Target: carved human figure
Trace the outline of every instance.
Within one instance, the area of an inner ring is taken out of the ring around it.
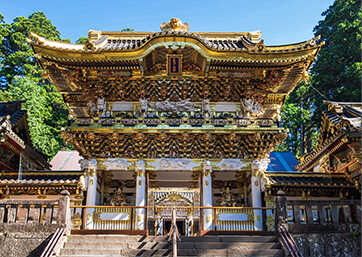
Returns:
[[[163,218],[159,216],[157,216],[156,221],[156,235],[158,236],[163,235]]]
[[[192,236],[192,229],[193,223],[193,219],[192,215],[188,215],[186,218],[185,223],[185,235],[188,236]]]
[[[226,206],[230,207],[231,206],[235,206],[236,204],[233,194],[232,194],[229,186],[227,186],[222,194],[222,198],[220,202],[221,207],[222,206]]]
[[[139,100],[140,104],[140,111],[143,112],[148,112],[148,103],[147,99],[142,99],[142,98]]]
[[[119,187],[116,192],[111,198],[110,203],[113,206],[125,206],[127,204],[125,195],[124,194],[122,191],[123,190]]]
[[[78,184],[79,188],[83,191],[87,190],[86,189],[86,187],[85,176],[83,175],[81,176],[80,176]]]
[[[209,113],[210,115],[210,103],[209,99],[204,99],[202,102],[202,112],[205,113]]]
[[[87,105],[88,113],[91,115],[89,116],[93,116],[97,111],[97,107],[96,104],[92,101],[88,101]]]
[[[101,113],[105,111],[106,109],[106,104],[104,98],[98,98],[97,101],[97,108],[98,112],[102,112]]]

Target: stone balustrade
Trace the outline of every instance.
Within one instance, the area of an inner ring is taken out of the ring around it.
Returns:
[[[289,231],[293,233],[304,232],[313,232],[318,233],[322,231],[334,231],[349,232],[356,228],[360,228],[361,220],[361,200],[287,200],[282,198],[278,200],[277,205],[279,221],[287,224]]]

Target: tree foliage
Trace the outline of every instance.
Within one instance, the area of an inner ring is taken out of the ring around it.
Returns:
[[[39,78],[29,75],[22,77],[18,76],[13,79],[11,84],[8,85],[7,89],[0,94],[0,101],[26,100],[22,107],[27,111],[30,134],[34,147],[46,155],[50,157],[54,156],[64,145],[62,138],[60,136],[60,128],[67,125],[67,112],[63,107],[63,101],[60,94],[58,93],[53,85],[47,84],[41,85]]]
[[[311,151],[317,140],[317,132],[318,124],[313,119],[313,112],[314,110],[309,103],[314,96],[311,88],[310,81],[303,81],[298,86],[288,97],[282,111],[281,116],[284,127],[289,129],[288,135],[284,142],[276,149],[279,151],[292,151],[297,157]]]
[[[88,37],[81,37],[74,43],[79,44],[86,44],[86,43],[88,39]]]
[[[34,53],[26,40],[26,39],[31,31],[41,36],[54,40],[60,40],[60,34],[54,25],[48,20],[43,12],[36,12],[27,17],[16,17],[12,23],[5,23],[2,18],[2,22],[0,25],[0,38],[1,42],[0,47],[0,86],[5,87],[11,82],[14,77],[18,75],[20,76],[31,75],[39,77],[41,72],[34,58]]]
[[[322,100],[341,101],[346,102],[361,101],[361,64],[360,60],[361,48],[361,19],[362,13],[360,8],[361,4],[361,0],[337,0],[321,15],[325,17],[314,29],[315,36],[321,36],[320,40],[325,42],[311,71],[311,76],[309,80],[299,84],[288,98],[282,112],[282,117],[285,127],[289,129],[288,137],[279,149],[291,151],[298,156],[311,151],[316,142],[322,112],[326,110],[326,106]]]
[[[325,45],[320,52],[317,61],[312,69],[312,73],[314,76],[313,85],[323,94],[328,98],[335,101],[360,101],[361,97],[361,30],[361,21],[362,13],[360,0],[336,0],[333,5],[321,14],[326,18],[319,22],[314,31],[316,36],[321,36],[321,40],[325,41]]]
[[[121,29],[121,32],[131,32],[136,31],[132,28],[125,28]]]
[[[60,128],[66,125],[67,119],[67,111],[60,95],[52,84],[41,82],[41,69],[35,60],[33,51],[25,39],[32,32],[49,39],[56,40],[61,40],[59,31],[56,28],[47,18],[43,12],[36,12],[27,17],[18,17],[14,19],[12,23],[5,23],[2,15],[0,13],[0,84],[2,89],[0,92],[0,101],[25,100],[23,107],[27,111],[30,133],[33,145],[38,150],[51,158],[64,146],[63,141],[60,136]]]

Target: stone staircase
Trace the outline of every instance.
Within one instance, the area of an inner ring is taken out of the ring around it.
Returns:
[[[58,256],[65,257],[94,257],[147,256],[172,256],[172,243],[167,241],[167,237],[145,236],[115,235],[70,235]],[[192,237],[182,237],[178,244],[178,256],[219,256],[258,257],[264,256],[267,257],[283,257],[283,252],[276,236],[214,236]]]

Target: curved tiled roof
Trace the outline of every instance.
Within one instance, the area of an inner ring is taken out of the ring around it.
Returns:
[[[52,195],[59,195],[63,190],[67,190],[71,194],[76,194],[81,196],[81,191],[86,191],[85,181],[83,172],[65,171],[60,172],[50,171],[23,171],[19,179],[19,172],[0,172],[0,194],[6,194],[10,195],[17,194],[37,195],[41,196]]]
[[[209,39],[202,37],[198,34],[187,32],[177,32],[171,31],[169,32],[160,32],[154,33],[142,39],[119,38],[117,39],[113,38],[113,39],[108,36],[104,36],[99,40],[93,43],[97,50],[119,50],[123,51],[132,49],[136,49],[141,47],[150,41],[156,38],[163,37],[171,36],[176,37],[184,37],[193,38],[201,42],[206,46],[211,49],[218,51],[236,51],[244,49],[255,48],[257,44],[250,41],[246,38],[242,36],[239,40],[231,39]]]
[[[18,121],[25,115],[26,115],[26,111],[25,110],[21,110],[21,103],[22,105],[23,101],[13,101],[11,102],[0,102],[0,120],[2,116],[3,117],[9,116],[9,122],[10,120],[11,124],[15,124]]]
[[[330,122],[334,125],[339,128],[343,126],[345,130],[351,131],[358,130],[361,128],[362,118],[362,112],[359,110],[351,106],[346,104],[336,103],[330,103],[330,107],[328,111],[324,112],[324,114],[329,121]],[[340,108],[337,112],[336,108]],[[362,103],[359,104],[362,106]]]
[[[263,40],[257,43],[250,41],[246,36],[242,36],[237,39],[235,37],[231,38],[206,38],[196,33],[177,31],[166,31],[164,32],[157,32],[143,36],[145,37],[128,37],[103,35],[101,38],[93,42],[89,41],[85,45],[65,43],[49,40],[32,33],[30,34],[30,38],[27,40],[30,44],[47,48],[75,52],[102,52],[133,51],[141,48],[152,41],[158,38],[188,38],[193,39],[199,42],[207,48],[214,51],[230,52],[235,51],[246,51],[272,53],[285,53],[310,49],[318,48],[324,43],[318,44],[315,42],[320,38],[315,38],[311,40],[305,41],[299,43],[281,46],[264,46]]]
[[[48,171],[23,171],[20,180],[19,177],[19,173],[15,172],[4,172],[0,173],[0,185],[8,184],[29,185],[36,185],[57,184],[77,184],[79,181],[81,176],[84,175],[83,172],[65,171],[60,172]]]
[[[269,180],[269,186],[290,186],[295,187],[293,186],[306,187],[349,187],[353,189],[354,185],[344,173],[336,173],[332,174],[322,173],[308,173],[294,172],[292,173],[288,172],[282,173],[284,172],[266,172],[265,174]]]
[[[78,179],[74,179],[70,180],[71,179],[63,180],[64,179],[56,180],[47,179],[49,180],[40,179],[42,180],[36,179],[13,179],[2,179],[1,181],[0,179],[0,184],[29,184],[33,185],[38,184],[73,184],[78,182]]]
[[[297,167],[300,170],[304,169],[312,164],[313,161],[324,153],[328,149],[332,147],[336,150],[339,146],[335,143],[343,137],[352,134],[357,134],[360,138],[362,135],[361,131],[362,125],[362,113],[361,111],[362,103],[352,103],[332,102],[326,101],[329,105],[328,110],[323,113],[322,123],[332,124],[328,127],[332,127],[336,131],[331,135],[327,134],[328,131],[324,131],[325,134],[323,136],[323,126],[321,129],[322,131],[319,138],[318,143],[313,152],[306,155]]]

